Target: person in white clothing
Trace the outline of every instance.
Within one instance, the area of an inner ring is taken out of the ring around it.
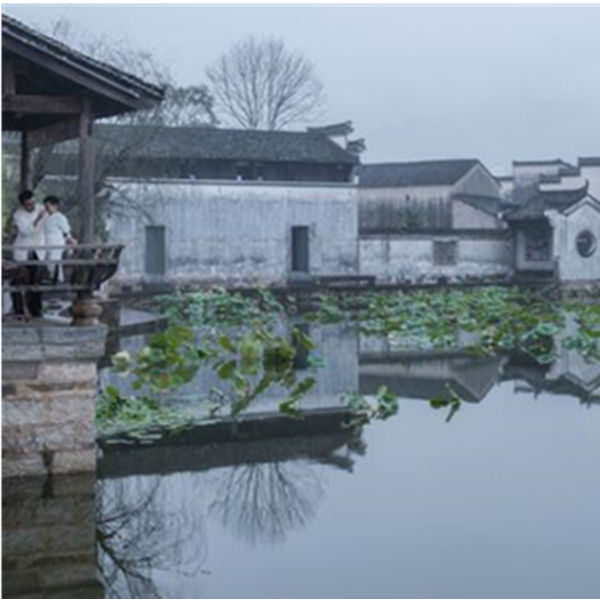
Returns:
[[[54,247],[46,250],[45,257],[46,261],[62,260],[65,244],[73,245],[76,244],[76,240],[72,237],[69,223],[66,217],[60,210],[60,201],[58,197],[54,196],[47,196],[44,200],[44,206],[48,216],[44,220],[45,245]],[[48,264],[50,272],[53,276],[53,281],[63,281],[63,274],[61,266],[51,262]]]
[[[13,258],[16,262],[37,261],[43,258],[41,248],[44,244],[44,235],[43,224],[47,214],[43,207],[36,204],[33,193],[29,190],[25,190],[19,194],[20,206],[13,215],[14,244]],[[37,317],[41,316],[42,309],[41,292],[28,291],[24,294],[14,293],[12,297],[14,312],[19,315]],[[23,277],[19,276],[19,283],[33,285],[37,283],[40,275],[40,267],[34,264],[28,264],[22,269],[17,269],[18,273],[25,274]]]

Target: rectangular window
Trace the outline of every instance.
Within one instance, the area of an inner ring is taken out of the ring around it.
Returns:
[[[434,240],[433,245],[433,255],[434,265],[444,266],[449,265],[455,265],[457,261],[457,241],[453,240]]]
[[[147,225],[145,231],[145,273],[155,275],[163,275],[166,270],[166,244],[165,227],[161,225]]]
[[[303,272],[308,273],[309,269],[309,228],[306,226],[293,226],[291,230],[291,269],[295,272]]]

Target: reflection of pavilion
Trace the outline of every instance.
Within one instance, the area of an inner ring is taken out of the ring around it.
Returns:
[[[400,398],[431,400],[433,398],[451,398],[451,389],[464,401],[479,402],[484,398],[498,379],[504,361],[503,357],[474,357],[463,352],[404,352],[387,352],[383,354],[365,353],[361,354],[359,372],[359,389],[361,394],[374,394],[380,386],[385,385]]]

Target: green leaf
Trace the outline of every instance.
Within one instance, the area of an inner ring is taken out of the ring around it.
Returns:
[[[235,371],[236,365],[236,360],[231,360],[221,364],[216,370],[217,374],[222,380],[226,380],[231,378]]]
[[[218,339],[218,342],[220,346],[226,350],[231,353],[235,353],[236,351],[235,345],[233,343],[230,339],[230,338],[224,335],[220,335]]]
[[[279,404],[279,411],[284,414],[292,417],[297,418],[301,417],[301,412],[297,406],[298,399],[289,399],[284,401]]]

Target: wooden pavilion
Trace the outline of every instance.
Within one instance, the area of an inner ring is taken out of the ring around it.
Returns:
[[[78,176],[78,197],[81,213],[80,242],[93,242],[94,196],[93,189],[94,173],[93,123],[96,119],[113,116],[130,111],[149,108],[162,100],[163,90],[136,77],[89,57],[26,26],[13,18],[2,15],[2,130],[21,132],[20,184],[22,189],[30,188],[30,152],[35,148],[79,137]]]

